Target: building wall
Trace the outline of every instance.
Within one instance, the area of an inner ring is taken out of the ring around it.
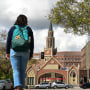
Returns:
[[[81,54],[82,59],[81,62],[81,69],[83,70],[87,70],[87,80],[89,80],[90,78],[90,40],[84,47],[83,49],[82,47]]]
[[[56,53],[55,58],[65,67],[70,67],[74,64],[77,68],[79,64],[81,67],[81,52],[57,52],[57,55]]]
[[[89,41],[86,46],[86,68],[89,69],[90,69],[90,41]]]
[[[81,62],[82,64],[81,65],[82,69],[90,69],[90,41],[83,47],[85,48],[82,48],[81,53],[81,58],[82,56],[81,60],[82,58]]]
[[[82,56],[81,61],[81,69],[86,69],[86,45],[85,47],[81,49],[81,58]]]
[[[90,41],[89,41],[86,46],[86,63],[87,75],[88,80],[90,81]]]
[[[27,74],[26,81],[28,83],[26,83],[28,87],[30,86],[34,86],[36,81],[35,82],[36,78],[35,73],[32,68]],[[30,79],[33,78],[33,81]]]

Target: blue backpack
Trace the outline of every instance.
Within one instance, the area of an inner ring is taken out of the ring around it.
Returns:
[[[12,42],[12,49],[18,52],[23,52],[28,50],[30,46],[29,38],[28,33],[27,26],[26,26],[23,28],[22,28],[17,25],[15,25],[16,29],[13,31]]]

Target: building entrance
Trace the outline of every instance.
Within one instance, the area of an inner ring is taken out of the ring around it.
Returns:
[[[58,81],[65,82],[66,79],[65,78],[63,75],[56,73],[46,73],[44,74],[39,77],[38,84],[39,82],[39,84],[43,82],[47,82],[51,83],[55,81]]]

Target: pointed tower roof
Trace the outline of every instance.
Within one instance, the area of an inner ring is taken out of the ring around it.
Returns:
[[[50,22],[49,31],[53,31],[52,24],[51,20]]]

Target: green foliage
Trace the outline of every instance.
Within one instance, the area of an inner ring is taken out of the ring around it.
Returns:
[[[53,23],[58,24],[62,24],[65,28],[64,32],[65,31],[67,33],[71,33],[81,35],[86,34],[90,34],[90,0],[83,0],[82,2],[77,0],[61,0],[57,2],[56,6],[52,9],[50,13],[49,18]]]
[[[2,41],[6,39],[6,30],[2,30],[0,33],[0,41]]]
[[[8,79],[13,80],[13,72],[10,72],[6,74],[0,70],[0,77],[1,81],[3,79]]]
[[[28,65],[32,66],[33,64],[37,64],[38,62],[38,60],[37,59],[33,59],[29,61],[28,60]]]
[[[0,49],[0,79],[9,79],[9,77],[12,81],[13,79],[13,73],[11,65],[10,60],[6,60],[5,55],[5,47],[1,48]]]
[[[9,79],[13,80],[13,73],[11,65],[10,60],[6,60],[6,56],[5,58],[6,55],[6,51],[5,53],[6,49],[4,44],[6,43],[2,43],[2,45],[0,42],[0,79]],[[2,41],[6,39],[6,30],[2,30],[0,33],[0,41]]]

